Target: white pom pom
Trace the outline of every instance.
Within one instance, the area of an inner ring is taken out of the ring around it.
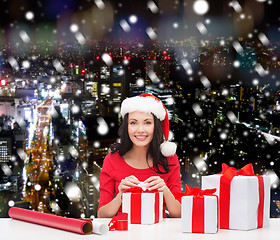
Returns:
[[[165,157],[172,156],[176,153],[176,151],[177,145],[175,143],[171,142],[168,142],[167,141],[163,142],[160,146],[161,152]]]

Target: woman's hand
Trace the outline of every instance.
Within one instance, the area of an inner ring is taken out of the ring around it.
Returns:
[[[136,185],[140,183],[140,182],[135,176],[131,175],[132,176],[129,176],[124,179],[122,179],[118,187],[118,189],[121,194],[127,190],[128,189],[132,187],[138,186]]]
[[[163,192],[167,189],[168,189],[164,180],[158,176],[153,176],[149,178],[144,181],[145,185],[146,183],[146,188],[151,191],[154,190],[158,190],[159,192]]]

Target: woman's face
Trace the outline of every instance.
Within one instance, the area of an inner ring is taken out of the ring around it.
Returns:
[[[130,138],[133,143],[134,146],[141,147],[147,147],[152,140],[153,139],[154,125],[154,118],[152,114],[151,113],[147,113],[139,112],[136,111],[134,112],[129,113],[128,118],[128,133]]]

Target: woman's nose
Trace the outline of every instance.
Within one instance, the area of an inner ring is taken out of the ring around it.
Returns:
[[[144,126],[141,124],[139,124],[138,126],[138,130],[137,128],[138,132],[140,132],[144,131]]]

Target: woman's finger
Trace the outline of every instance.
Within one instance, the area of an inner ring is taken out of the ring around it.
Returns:
[[[128,177],[125,179],[135,184],[138,184],[140,181],[134,176],[132,175]]]
[[[152,176],[150,177],[144,181],[144,183],[148,183],[155,180],[160,179],[160,177],[158,176]]]

